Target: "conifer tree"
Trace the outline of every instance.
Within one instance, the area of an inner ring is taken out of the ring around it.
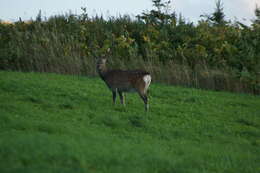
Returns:
[[[256,6],[255,10],[255,14],[256,18],[253,22],[255,24],[256,24],[260,25],[260,7]]]
[[[215,10],[212,14],[208,15],[207,14],[205,15],[201,15],[201,17],[205,17],[207,21],[214,25],[225,25],[227,23],[225,19],[224,9],[223,4],[221,0],[217,0],[216,2],[216,6]]]

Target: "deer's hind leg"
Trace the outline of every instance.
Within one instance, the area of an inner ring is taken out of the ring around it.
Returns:
[[[148,111],[149,108],[148,99],[147,93],[145,93],[139,92],[139,95],[142,99],[145,105],[145,111]]]
[[[147,93],[150,82],[149,80],[148,82],[144,80],[145,81],[140,81],[139,85],[136,87],[139,95],[142,99],[145,105],[145,111],[148,111],[149,107],[148,101],[148,97]]]

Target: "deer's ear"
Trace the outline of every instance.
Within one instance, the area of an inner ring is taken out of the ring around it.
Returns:
[[[106,52],[109,53],[110,53],[110,48],[108,48]]]

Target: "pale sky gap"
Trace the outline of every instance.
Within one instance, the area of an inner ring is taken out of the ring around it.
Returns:
[[[43,0],[0,0],[0,19],[6,21],[17,21],[20,16],[22,20],[26,20],[35,19],[39,11],[41,9],[43,17],[49,17],[53,15],[69,13],[67,12],[71,11],[72,13],[81,14],[82,12],[81,7],[87,7],[87,11],[90,16],[97,15],[95,14],[101,15],[101,13],[104,17],[111,16],[115,16],[127,14],[131,16],[135,16],[142,13],[143,11],[147,11],[152,9],[152,0],[124,0],[126,1],[118,0]],[[191,22],[195,22],[200,19],[200,15],[205,14],[209,14],[213,12],[215,7],[215,0],[172,0],[172,7],[177,13],[177,14],[181,13],[185,18],[187,20]],[[221,0],[224,4],[224,11],[227,19],[236,20],[246,24],[250,24],[250,21],[255,18],[254,11],[257,3],[260,7],[260,0]]]

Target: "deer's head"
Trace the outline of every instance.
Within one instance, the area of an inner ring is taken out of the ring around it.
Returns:
[[[101,56],[97,58],[97,69],[99,73],[99,74],[103,74],[107,71],[106,64],[108,55],[110,51],[109,47],[106,52],[102,54],[101,55]]]
[[[110,48],[108,48],[105,53],[102,53],[100,57],[96,58],[97,60],[97,65],[107,64],[106,63],[109,56],[110,50]]]

